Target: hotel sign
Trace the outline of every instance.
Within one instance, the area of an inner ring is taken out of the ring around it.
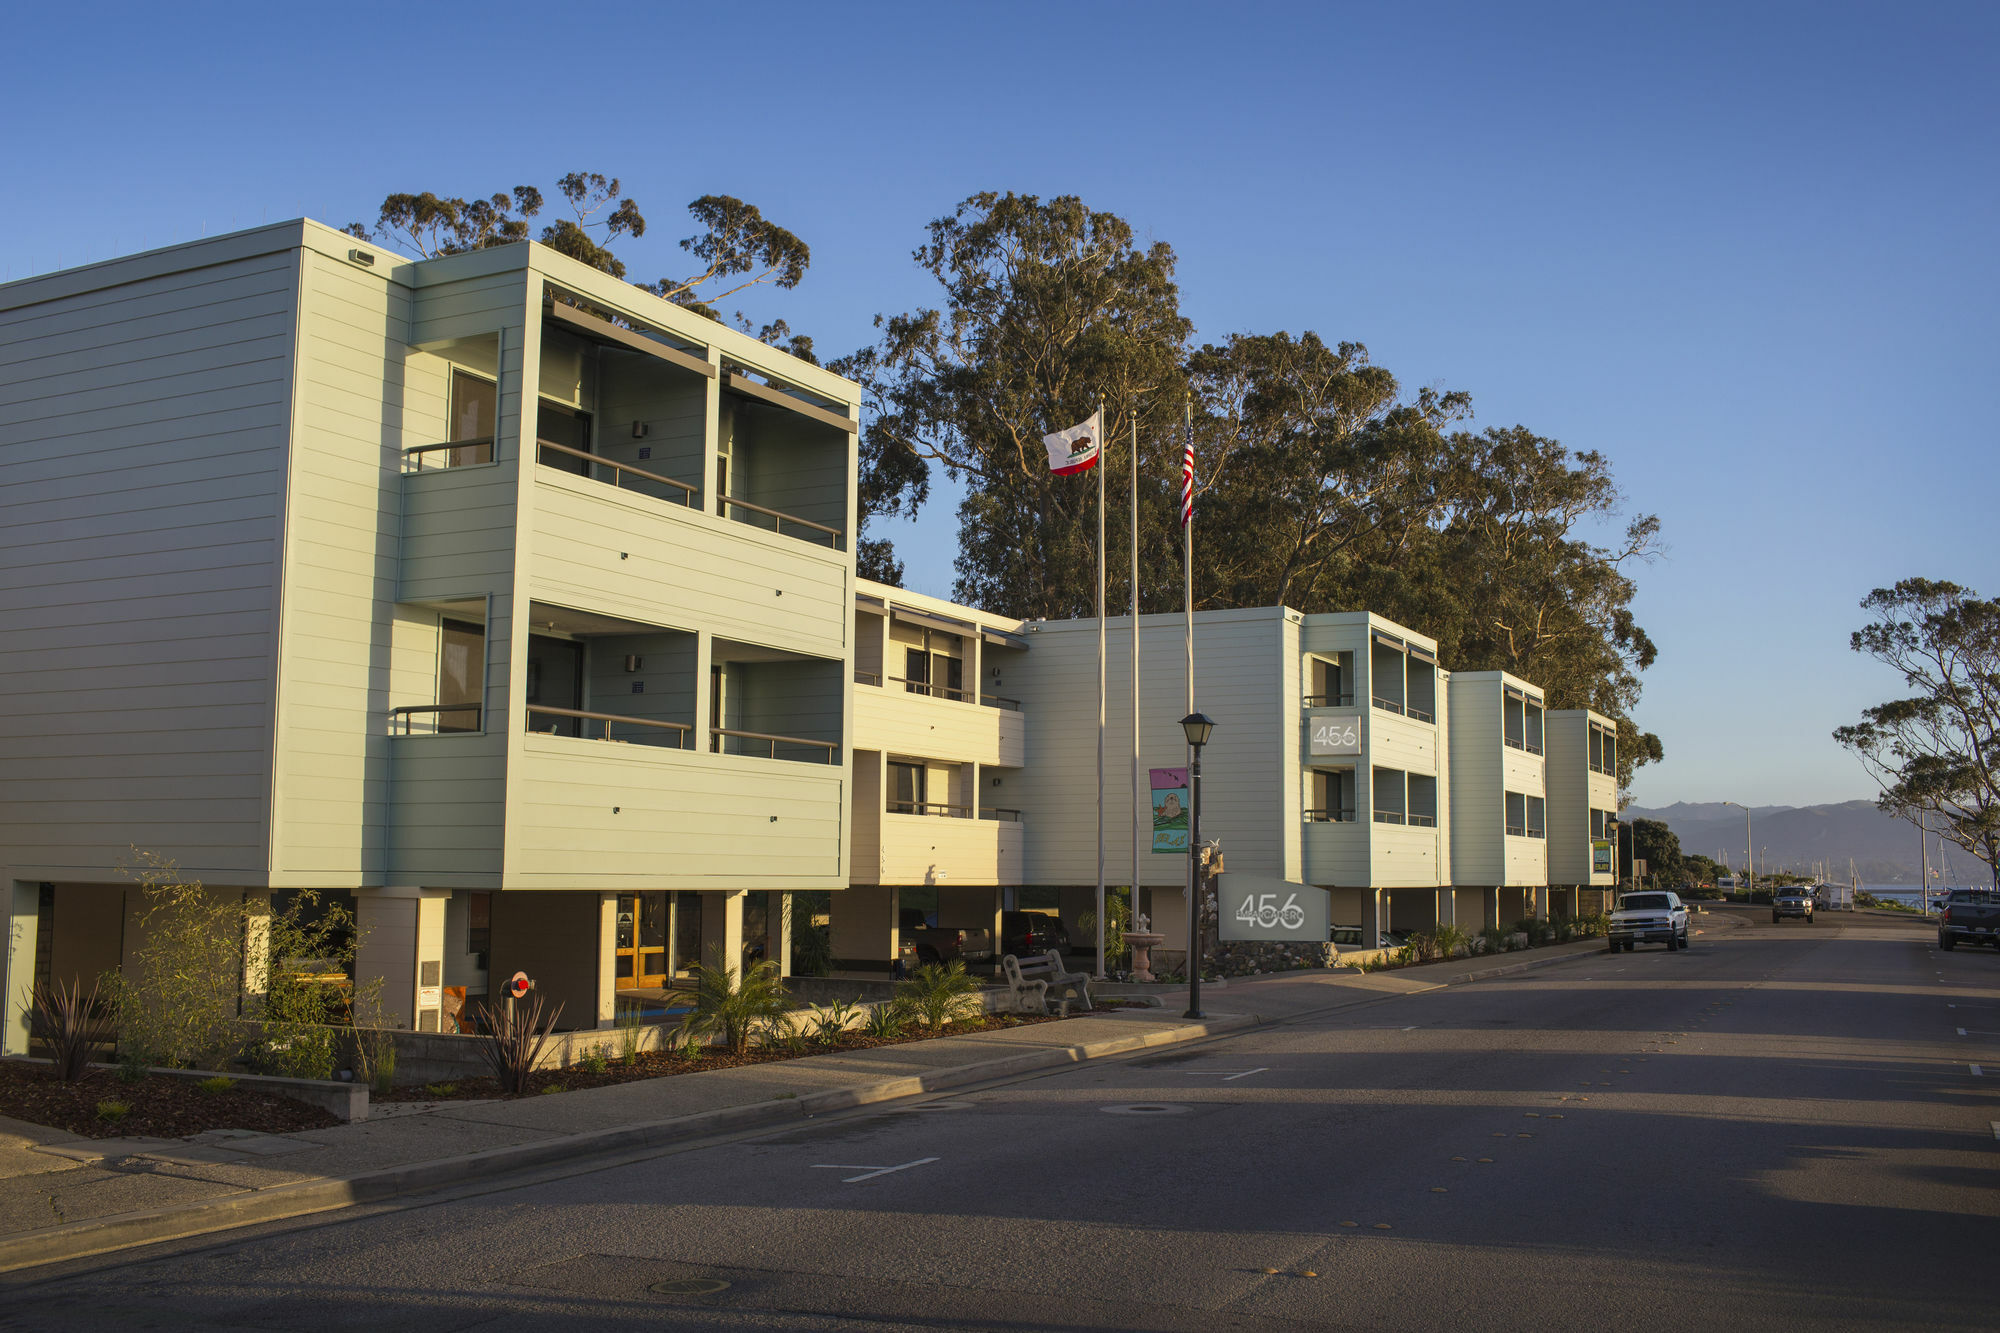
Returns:
[[[1361,757],[1365,748],[1365,715],[1358,714],[1312,715],[1308,717],[1309,758]]]

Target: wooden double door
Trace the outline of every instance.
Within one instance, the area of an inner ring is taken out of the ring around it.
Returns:
[[[690,966],[699,960],[702,931],[701,894],[659,891],[619,895],[616,934],[616,986],[621,989],[658,989],[670,987],[676,978],[688,976]]]

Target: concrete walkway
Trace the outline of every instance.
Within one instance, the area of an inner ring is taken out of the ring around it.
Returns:
[[[1185,991],[1163,995],[1165,1008],[1116,1011],[1030,1026],[510,1100],[380,1104],[366,1121],[288,1135],[217,1131],[182,1140],[88,1139],[0,1118],[0,1272],[402,1196],[516,1172],[622,1154],[675,1150],[718,1135],[757,1130],[891,1100],[1034,1074],[1093,1059],[1174,1044],[1562,961],[1603,950],[1598,941],[1388,972],[1312,971],[1243,979],[1204,988],[1205,1022],[1184,1021]]]

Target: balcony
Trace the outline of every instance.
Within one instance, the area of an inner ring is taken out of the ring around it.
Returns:
[[[982,808],[975,813],[971,808],[927,803],[916,807],[882,812],[877,830],[878,853],[875,884],[1005,885],[1021,882],[1026,831],[1017,811]],[[857,830],[857,848],[867,839]],[[856,880],[860,883],[862,870],[856,866]]]
[[[856,670],[854,695],[856,748],[908,754],[1002,768],[1021,768],[1025,761],[1025,722],[1018,700],[987,694],[974,701],[971,691]]]

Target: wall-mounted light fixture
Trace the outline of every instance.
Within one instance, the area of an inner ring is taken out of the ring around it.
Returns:
[[[624,669],[626,673],[636,673],[643,667],[643,658],[638,655],[627,655],[624,659]]]
[[[637,439],[645,438],[649,433],[650,427],[645,421],[635,420],[632,424],[632,438]]]

